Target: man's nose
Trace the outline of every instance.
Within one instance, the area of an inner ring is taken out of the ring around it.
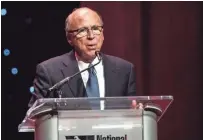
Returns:
[[[88,30],[87,34],[87,38],[90,39],[94,39],[95,36],[94,35],[92,30],[90,30],[92,29]]]

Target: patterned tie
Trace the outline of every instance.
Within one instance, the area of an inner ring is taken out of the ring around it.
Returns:
[[[88,97],[100,97],[99,88],[98,81],[95,69],[94,68],[93,66],[92,68],[91,68],[88,70],[89,74],[89,78],[87,82],[86,89],[86,90]],[[91,105],[93,109],[99,109],[100,107],[100,102],[98,101],[91,101]],[[90,64],[89,67],[93,65],[91,64]]]

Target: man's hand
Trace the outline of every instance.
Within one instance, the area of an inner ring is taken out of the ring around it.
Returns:
[[[143,109],[144,107],[142,103],[137,103],[137,101],[136,100],[132,100],[132,108],[135,109]]]

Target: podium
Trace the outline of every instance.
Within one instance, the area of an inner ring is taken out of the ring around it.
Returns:
[[[157,140],[157,124],[168,108],[173,100],[173,96],[129,96],[127,97],[116,97],[94,98],[45,98],[36,100],[32,107],[28,110],[24,119],[20,125],[19,123],[18,130],[20,132],[34,132],[35,140]],[[136,100],[137,104],[142,103],[144,108],[138,108],[132,105]]]

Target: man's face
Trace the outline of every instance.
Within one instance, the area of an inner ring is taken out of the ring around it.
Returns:
[[[69,34],[68,41],[75,49],[77,54],[82,59],[86,61],[93,60],[91,59],[95,58],[95,51],[100,51],[101,47],[103,43],[104,38],[102,25],[101,21],[98,15],[94,12],[90,11],[86,11],[81,13],[79,12],[72,16],[71,19],[71,24],[69,30],[74,31]]]

